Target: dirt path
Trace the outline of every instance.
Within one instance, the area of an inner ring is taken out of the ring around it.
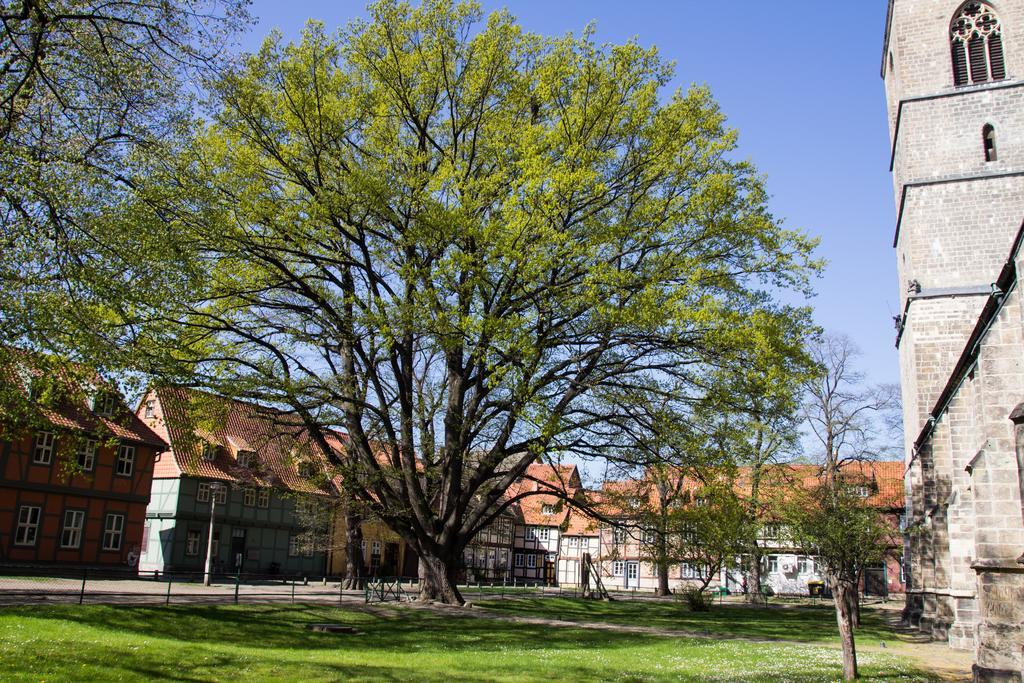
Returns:
[[[839,648],[839,643],[811,643],[804,641],[767,637],[747,636],[705,631],[676,629],[587,621],[578,621],[506,614],[486,608],[474,607],[470,608],[406,603],[399,605],[389,603],[385,605],[365,606],[367,610],[382,614],[399,609],[421,609],[448,616],[462,616],[470,618],[485,618],[509,622],[563,628],[579,628],[615,632],[674,637],[701,638],[802,646],[811,645]],[[971,681],[972,652],[953,650],[944,644],[930,641],[923,635],[898,626],[898,611],[884,616],[894,631],[894,636],[883,643],[873,639],[861,638],[857,643],[858,652],[884,652],[907,658],[918,668],[933,672],[946,681]]]

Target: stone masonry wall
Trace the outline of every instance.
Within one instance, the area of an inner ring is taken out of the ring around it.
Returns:
[[[925,631],[960,648],[976,648],[976,681],[1021,681],[1024,670],[1024,565],[1016,562],[1024,550],[1024,509],[1019,442],[1024,447],[1024,419],[1016,428],[1008,417],[1024,399],[1024,297],[1019,286],[1007,294],[999,313],[980,343],[976,362],[916,453],[912,448],[957,363],[986,303],[1000,301],[1004,293],[991,291],[1024,218],[1024,0],[991,0],[1001,25],[1007,77],[999,82],[956,87],[953,82],[949,37],[950,23],[964,3],[960,0],[893,0],[883,66],[892,149],[899,294],[906,315],[900,349],[908,469],[906,479],[911,584],[905,614]],[[981,131],[986,124],[994,126],[997,159],[987,161]],[[1016,264],[1024,279],[1023,262]]]

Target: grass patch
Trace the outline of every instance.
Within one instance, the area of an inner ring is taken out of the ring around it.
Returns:
[[[114,681],[119,680],[238,681],[416,680],[435,681],[611,680],[630,681],[833,681],[841,674],[838,650],[814,645],[783,645],[652,636],[540,626],[398,608],[377,615],[355,610],[309,606],[211,606],[131,607],[63,605],[59,606],[0,608],[0,666],[5,681]],[[862,657],[862,669],[867,681],[935,680],[890,654],[872,654]],[[312,633],[301,627],[308,622],[342,623],[360,629],[357,635]]]
[[[834,607],[830,603],[818,606],[783,606],[751,607],[740,605],[713,605],[708,612],[690,611],[682,602],[627,600],[610,602],[562,597],[520,598],[504,600],[476,600],[475,605],[506,614],[584,622],[596,622],[745,637],[778,639],[814,643],[839,641]],[[895,635],[877,611],[865,607],[862,611],[862,624],[855,636],[876,641],[894,639]]]

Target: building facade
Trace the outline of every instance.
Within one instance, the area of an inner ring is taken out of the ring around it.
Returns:
[[[78,397],[41,411],[38,428],[17,430],[10,440],[0,441],[0,564],[90,567],[130,570],[136,569],[144,534],[145,509],[149,501],[154,462],[167,445],[125,406],[122,397],[110,388],[68,393]]]
[[[1012,415],[1024,397],[1023,344],[1020,296],[1016,286],[1024,201],[1024,4],[1020,1],[890,0],[882,63],[888,107],[896,214],[894,244],[897,259],[902,313],[896,320],[904,406],[910,585],[906,611],[907,619],[953,647],[976,650],[975,679],[1021,681],[1023,673],[1021,626],[1024,619],[1024,567],[1017,561],[1023,550],[1021,459]]]
[[[212,573],[288,574],[321,575],[327,571],[325,545],[310,540],[310,519],[319,516],[313,508],[333,506],[334,493],[323,454],[310,443],[305,431],[287,416],[259,406],[189,390],[171,387],[148,392],[136,414],[171,446],[154,466],[152,499],[146,511],[140,568],[165,572],[200,573],[205,571],[211,515],[213,519]]]

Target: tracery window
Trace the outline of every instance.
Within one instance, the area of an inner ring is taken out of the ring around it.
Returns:
[[[1002,42],[1002,29],[998,18],[991,6],[984,2],[969,2],[963,5],[951,23],[950,34],[954,83],[958,86],[997,80],[1005,79],[1005,65]]]

